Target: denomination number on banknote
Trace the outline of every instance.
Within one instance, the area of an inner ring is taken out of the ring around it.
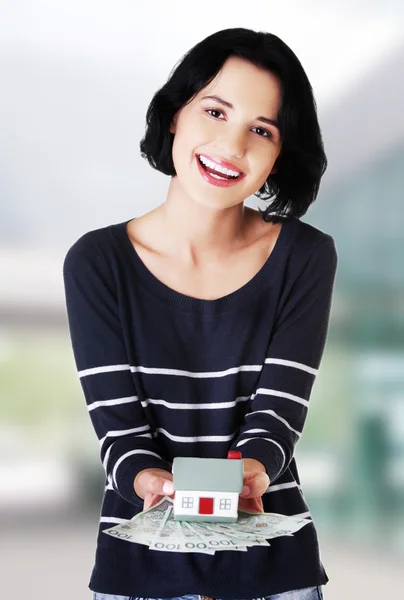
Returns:
[[[130,539],[132,538],[132,535],[127,533],[121,532],[112,529],[108,532],[112,535],[119,538]]]

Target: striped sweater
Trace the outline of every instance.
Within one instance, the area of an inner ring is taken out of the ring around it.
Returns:
[[[311,516],[301,487],[294,452],[307,416],[311,392],[326,344],[337,261],[334,238],[296,217],[282,225],[276,244],[265,264],[244,286],[221,298],[210,300],[189,297],[165,285],[146,267],[127,236],[127,221],[86,232],[68,250],[63,263],[65,298],[72,349],[89,416],[99,443],[100,460],[105,471],[105,488],[101,510],[94,565],[89,583],[90,590],[110,594],[158,598],[203,594],[225,599],[262,597],[304,587],[323,585],[329,580],[320,559],[316,528],[312,521],[291,537],[272,538],[270,547],[252,547],[246,552],[222,551],[212,555],[151,551],[147,546],[126,542],[102,533],[103,529],[128,520],[143,509],[143,500],[134,492],[133,481],[139,471],[154,466],[171,471],[174,456],[226,458],[228,450],[240,450],[243,458],[253,458],[263,463],[271,483],[262,498],[265,512]]]

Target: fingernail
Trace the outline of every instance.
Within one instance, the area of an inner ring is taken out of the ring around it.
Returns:
[[[250,488],[248,486],[244,486],[242,491],[242,495],[248,495],[250,492]]]
[[[165,494],[172,494],[174,491],[173,483],[170,481],[165,481],[165,482],[162,489]]]

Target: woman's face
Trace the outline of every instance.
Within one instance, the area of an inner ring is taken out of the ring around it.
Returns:
[[[170,130],[174,135],[172,152],[173,160],[179,182],[185,192],[197,202],[221,209],[236,205],[255,193],[265,182],[269,174],[276,171],[274,164],[281,150],[282,139],[276,125],[259,120],[259,116],[272,120],[276,123],[281,101],[281,88],[279,80],[274,74],[256,67],[240,57],[230,57],[211,83],[202,90],[175,114]],[[245,176],[228,187],[219,187],[208,182],[200,173],[197,161],[199,154],[212,159],[221,158],[233,164],[234,168],[244,172]],[[233,108],[223,105],[217,100],[204,97],[213,95],[231,104]]]

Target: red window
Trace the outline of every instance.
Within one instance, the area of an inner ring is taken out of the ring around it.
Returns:
[[[201,497],[199,500],[199,514],[213,514],[213,498],[205,498]]]

